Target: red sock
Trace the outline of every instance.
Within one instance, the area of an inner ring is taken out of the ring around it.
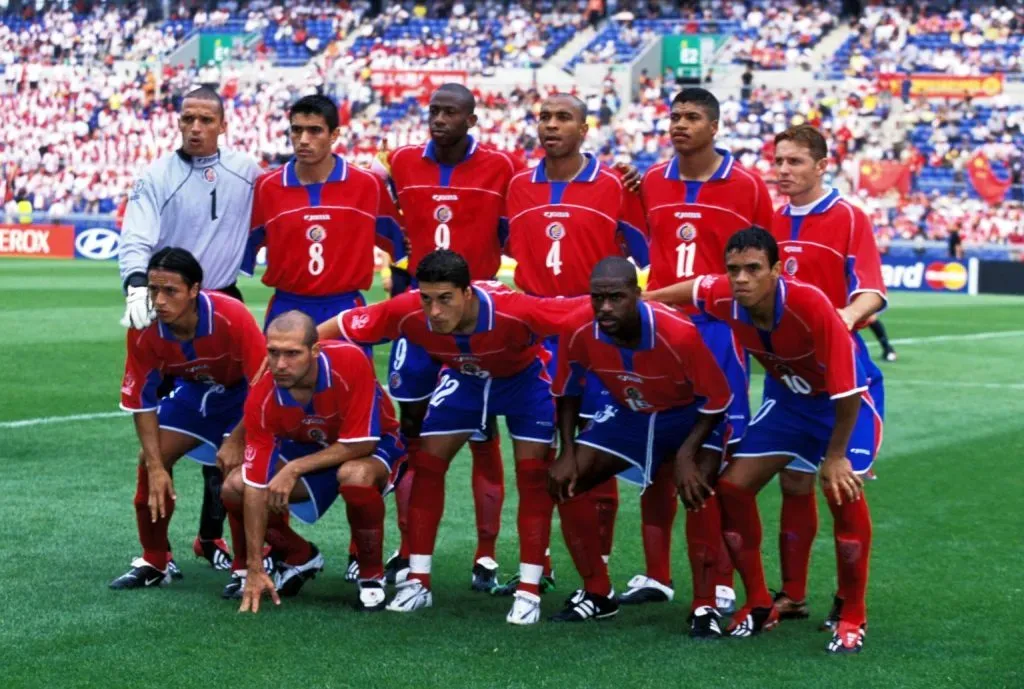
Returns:
[[[243,517],[243,503],[233,501],[222,493],[221,498],[228,518],[234,555],[232,562],[232,572],[247,569],[247,548]]]
[[[597,510],[597,523],[601,544],[601,553],[606,557],[610,557],[613,545],[615,524],[619,503],[619,495],[617,479],[613,478],[593,488],[590,492],[596,504]]]
[[[669,587],[671,579],[671,538],[673,523],[678,509],[677,492],[672,480],[671,466],[667,464],[656,473],[652,484],[645,489],[641,497],[642,534],[647,576]]]
[[[450,463],[421,450],[412,459],[415,470],[415,480],[412,485],[408,526],[410,550],[410,558],[421,556],[432,557],[438,528],[444,510],[445,494],[445,476]],[[428,589],[431,585],[430,573],[411,571],[409,577],[420,580]]]
[[[834,536],[837,560],[838,582],[838,595],[843,601],[841,620],[858,625],[866,623],[866,589],[869,572],[869,562],[872,534],[872,524],[865,494],[856,501],[838,506],[829,498],[828,503],[834,519]]]
[[[719,535],[720,543],[718,551],[719,555],[715,570],[715,586],[722,586],[730,588],[734,588],[734,575],[735,569],[728,549],[724,541],[724,536],[720,533]],[[721,507],[719,502],[719,511]]]
[[[552,564],[550,550],[550,546],[545,550],[544,563],[544,568],[543,575],[549,577],[553,576]],[[549,467],[557,458],[557,451],[555,447],[550,447],[546,456],[546,463]]]
[[[312,548],[310,544],[290,527],[290,514],[280,512],[268,511],[266,540],[274,550],[284,553],[286,564],[297,565],[305,563],[312,557]]]
[[[606,596],[611,592],[611,585],[606,564],[602,561],[600,536],[596,528],[597,515],[595,502],[585,493],[558,505],[564,538],[577,570],[582,577],[585,591]]]
[[[397,520],[400,536],[399,557],[408,559],[409,555],[408,528],[408,515],[412,484],[414,480],[414,470],[412,464],[412,459],[419,450],[420,444],[420,438],[408,438],[406,442],[408,458],[404,474],[394,490]]]
[[[383,539],[385,507],[380,491],[373,486],[342,485],[339,491],[346,504],[346,511],[351,530],[351,541],[356,545],[360,579],[377,579],[383,576]]]
[[[134,503],[139,539],[143,549],[143,558],[151,565],[160,570],[165,570],[170,556],[170,547],[168,539],[168,526],[175,507],[175,502],[168,495],[165,499],[166,516],[154,522],[151,520],[148,502],[149,498],[148,472],[145,467],[140,465],[137,469],[137,491],[134,499]]]
[[[730,551],[734,564],[739,571],[747,593],[747,605],[754,607],[768,607],[772,605],[772,599],[766,584],[760,550],[762,539],[762,532],[755,492],[740,487],[726,481],[718,481],[717,492],[721,504],[723,532],[726,544]]]
[[[716,587],[724,542],[722,535],[722,521],[720,507],[717,495],[711,495],[701,510],[686,512],[686,535],[688,555],[691,568],[693,592],[692,611],[702,606],[716,606]]]
[[[544,571],[546,556],[549,546],[553,509],[554,505],[547,490],[548,463],[542,459],[524,459],[516,463],[516,477],[519,500],[517,526],[520,545],[520,580],[518,590],[540,595],[539,583]]]
[[[478,542],[475,560],[485,557],[495,559],[495,546],[500,529],[502,508],[505,490],[500,438],[496,433],[494,438],[484,442],[470,444],[472,456],[472,488],[475,511]]]
[[[779,540],[780,559],[782,575],[782,590],[795,601],[804,601],[806,597],[809,565],[813,543],[818,527],[818,519],[815,492],[804,495],[793,495],[783,494]]]

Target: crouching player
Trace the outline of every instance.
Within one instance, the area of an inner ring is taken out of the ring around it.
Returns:
[[[264,357],[264,338],[253,316],[240,301],[220,293],[202,290],[203,270],[193,255],[184,249],[169,246],[153,254],[147,268],[148,299],[157,319],[143,330],[128,330],[126,367],[121,389],[121,408],[134,414],[134,423],[141,446],[134,503],[142,556],[133,561],[131,569],[110,583],[111,589],[127,589],[166,585],[170,582],[168,530],[176,499],[172,478],[173,465],[182,457],[204,444],[212,451],[192,455],[196,461],[213,465],[215,452],[223,440],[241,421],[249,381],[260,368]],[[176,378],[178,384],[170,395],[158,401],[157,389],[166,375]]]
[[[862,648],[866,624],[865,596],[872,529],[862,478],[869,470],[882,440],[882,421],[874,405],[848,329],[824,293],[805,283],[782,277],[777,241],[765,230],[751,228],[735,234],[726,245],[727,276],[709,276],[652,292],[649,298],[669,303],[693,303],[705,313],[728,323],[743,345],[766,369],[763,401],[734,457],[716,485],[722,508],[725,540],[747,591],[747,603],[735,616],[729,630],[732,636],[748,637],[777,625],[779,617],[765,582],[760,549],[762,532],[755,495],[771,478],[795,461],[803,468],[817,468],[833,518],[840,596],[844,601],[835,633],[827,648],[831,653],[856,653]],[[708,488],[695,479],[684,491],[707,493]]]
[[[445,477],[452,459],[463,445],[486,425],[489,416],[505,416],[513,444],[519,500],[520,579],[507,621],[514,624],[532,624],[539,620],[540,585],[550,534],[553,506],[546,489],[549,447],[554,438],[554,409],[542,340],[557,333],[566,315],[581,305],[581,300],[543,299],[526,296],[495,282],[471,282],[468,264],[460,255],[449,250],[437,250],[426,255],[417,266],[415,275],[420,288],[371,306],[352,309],[319,326],[321,340],[340,337],[362,345],[405,337],[444,365],[423,422],[420,445],[411,460],[413,468],[409,519],[410,573],[387,607],[394,612],[411,612],[432,605],[431,580],[432,556],[445,498]]]
[[[312,318],[295,310],[276,317],[268,326],[266,351],[269,372],[254,385],[245,408],[244,435],[244,465],[232,471],[225,481],[222,496],[232,518],[233,539],[245,545],[236,561],[246,562],[246,570],[236,570],[229,588],[241,592],[241,611],[258,612],[261,596],[268,591],[276,604],[281,596],[295,596],[306,581],[323,569],[324,561],[317,547],[290,529],[288,511],[307,524],[319,520],[340,493],[344,500],[360,569],[358,610],[379,611],[385,604],[382,551],[385,509],[382,494],[392,486],[405,454],[392,406],[377,383],[370,361],[360,348],[347,343],[318,343]],[[273,580],[264,568],[262,549],[265,539],[280,559]],[[234,533],[244,521],[244,534]],[[225,597],[239,597],[232,591],[225,591]]]
[[[551,468],[549,488],[558,506],[566,543],[585,585],[551,621],[576,622],[610,617],[618,612],[618,604],[612,597],[607,567],[602,558],[595,506],[583,494],[617,474],[646,487],[663,463],[675,461],[687,467],[722,419],[732,397],[728,381],[694,324],[684,315],[662,305],[642,302],[635,267],[625,259],[615,257],[602,260],[595,268],[590,281],[591,303],[570,315],[559,341],[557,376],[553,389],[558,398],[558,421],[562,451]],[[712,572],[695,568],[691,634],[695,636],[720,636],[715,607],[715,584]],[[612,396],[577,437],[576,433],[583,391],[581,384],[589,373],[596,376]],[[718,537],[701,546],[716,549]]]

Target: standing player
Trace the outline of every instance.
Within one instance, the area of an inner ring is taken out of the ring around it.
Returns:
[[[121,234],[119,266],[123,288],[126,294],[126,310],[121,323],[125,328],[144,329],[153,319],[152,305],[147,302],[146,269],[152,254],[166,247],[175,246],[190,251],[204,269],[205,287],[242,299],[235,282],[245,249],[254,180],[262,171],[253,159],[242,153],[218,148],[219,138],[226,130],[223,102],[214,89],[203,87],[187,92],[182,103],[179,124],[182,140],[181,148],[161,158],[147,168],[135,182],[130,193]],[[196,555],[206,558],[217,570],[230,567],[230,555],[222,538],[224,514],[220,499],[221,475],[208,452],[200,448],[204,484],[204,494],[198,534],[193,546]],[[172,389],[173,381],[167,380],[157,393],[162,398]]]
[[[576,97],[566,94],[555,94],[542,101],[538,121],[538,138],[546,154],[535,169],[518,173],[510,184],[506,204],[509,226],[508,252],[517,262],[514,280],[528,294],[545,297],[574,297],[588,294],[591,271],[599,261],[610,256],[631,256],[638,265],[647,266],[648,257],[643,208],[639,196],[628,189],[621,175],[603,166],[593,155],[581,153],[581,147],[588,131],[586,105]],[[610,555],[618,497],[617,482],[610,480],[589,495],[588,501],[597,512],[603,543],[603,555]],[[557,348],[557,338],[549,338],[544,345],[554,354]],[[597,399],[595,379],[587,400]],[[553,359],[550,368],[553,376]]]
[[[715,488],[721,504],[725,540],[745,586],[747,602],[734,618],[729,630],[732,636],[748,637],[777,625],[780,617],[765,583],[761,554],[761,526],[755,495],[772,477],[796,461],[807,471],[818,470],[833,519],[841,605],[835,632],[827,648],[830,653],[856,653],[862,648],[866,625],[865,600],[872,526],[861,477],[869,471],[882,439],[882,419],[876,410],[848,328],[821,289],[783,276],[776,240],[766,230],[751,228],[733,235],[726,247],[727,275],[707,276],[648,294],[649,299],[678,304],[696,304],[704,313],[727,322],[743,347],[757,358],[767,371],[762,405]],[[682,488],[689,500],[699,501],[711,490],[691,466],[694,479]]]
[[[260,368],[264,355],[263,336],[253,317],[240,301],[215,292],[201,290],[203,271],[197,260],[184,249],[167,247],[155,253],[147,265],[147,296],[155,311],[157,321],[140,331],[129,330],[127,337],[127,356],[121,392],[121,408],[134,414],[135,428],[141,444],[134,502],[142,556],[133,561],[132,568],[109,585],[115,590],[165,585],[170,581],[168,526],[176,504],[171,472],[178,459],[204,443],[210,449],[209,462],[224,438],[240,423],[248,382]],[[177,377],[177,385],[172,394],[160,400],[156,391],[165,376]]]
[[[451,250],[436,250],[420,260],[416,273],[419,289],[378,304],[350,310],[319,326],[321,340],[340,336],[363,345],[404,336],[444,364],[424,420],[420,446],[411,459],[414,469],[409,519],[410,573],[387,607],[394,612],[411,612],[432,605],[431,572],[436,533],[443,512],[445,475],[457,451],[486,424],[489,416],[505,416],[513,443],[519,499],[518,530],[520,546],[520,577],[508,623],[529,625],[539,620],[540,585],[548,546],[553,506],[546,490],[547,454],[554,437],[554,408],[545,361],[548,355],[537,341],[556,332],[565,316],[580,304],[573,300],[542,300],[517,293],[496,282],[471,282],[467,262]]]
[[[268,590],[273,598],[296,595],[305,581],[323,569],[323,558],[316,546],[292,531],[286,518],[288,510],[303,522],[312,523],[321,518],[340,493],[344,501],[360,568],[358,610],[381,611],[385,602],[382,553],[385,506],[382,497],[405,454],[391,403],[378,385],[372,365],[361,349],[348,343],[318,343],[315,323],[305,314],[293,310],[277,317],[268,325],[266,350],[269,372],[254,385],[244,408],[245,465],[228,475],[224,487],[225,506],[240,518],[231,521],[233,530],[244,521],[244,532],[235,534],[237,560],[246,557],[246,569],[238,569],[224,597],[242,597],[241,611],[258,612],[261,594]],[[265,538],[282,557],[273,581],[265,570],[261,554]]]
[[[665,306],[641,302],[635,267],[623,258],[607,258],[596,265],[590,283],[591,304],[570,315],[559,342],[558,370],[553,389],[558,398],[558,424],[562,440],[560,457],[550,469],[552,494],[557,501],[567,545],[585,586],[567,601],[565,608],[553,621],[581,621],[610,617],[617,612],[606,565],[601,557],[600,536],[593,528],[592,514],[580,497],[590,488],[618,473],[646,487],[663,464],[691,465],[696,454],[722,419],[732,397],[726,377],[690,319]],[[700,599],[695,598],[690,614],[692,637],[720,637],[713,587]],[[595,375],[610,393],[610,401],[597,410],[587,427],[576,437],[583,391],[580,386],[588,374]]]
[[[778,210],[771,226],[779,246],[784,273],[821,289],[854,335],[858,360],[869,380],[871,396],[880,415],[884,419],[884,392],[882,372],[871,360],[866,345],[857,330],[886,306],[886,292],[881,271],[881,264],[870,219],[861,209],[842,198],[837,190],[825,186],[823,180],[828,162],[827,142],[818,130],[808,125],[799,125],[775,136],[775,163],[780,191],[789,196],[789,203]],[[813,468],[798,460],[781,472],[779,483],[783,496],[779,542],[783,583],[774,601],[782,619],[808,617],[806,596],[809,561],[818,523]],[[835,607],[843,605],[837,597]]]

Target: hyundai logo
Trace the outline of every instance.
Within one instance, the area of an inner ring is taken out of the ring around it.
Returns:
[[[105,260],[117,257],[119,248],[120,236],[118,232],[105,228],[90,228],[78,233],[75,240],[76,251],[85,258],[95,260]]]

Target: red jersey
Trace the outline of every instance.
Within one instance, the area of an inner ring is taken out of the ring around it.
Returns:
[[[251,313],[240,301],[217,292],[202,290],[197,300],[198,320],[195,337],[189,341],[178,340],[163,323],[157,320],[143,330],[129,330],[127,334],[127,354],[121,390],[121,409],[134,412],[156,410],[158,403],[157,390],[164,376],[170,375],[183,380],[232,387],[250,379],[260,368],[266,355],[264,336]]]
[[[267,270],[262,281],[269,286],[301,296],[325,296],[367,289],[371,286],[374,272],[374,245],[378,246],[397,260],[404,255],[403,240],[396,209],[383,181],[374,174],[350,164],[339,156],[335,156],[335,166],[325,183],[302,185],[295,173],[295,160],[258,178],[255,184],[250,238],[244,267],[251,272],[258,247],[265,245],[267,252]]]
[[[539,340],[557,334],[565,317],[585,302],[581,299],[542,299],[515,292],[500,282],[474,282],[472,288],[480,304],[476,330],[470,335],[456,334],[444,335],[432,332],[422,306],[418,289],[383,302],[342,312],[337,318],[342,338],[361,345],[370,345],[404,336],[411,342],[424,348],[432,358],[465,374],[487,377],[510,377],[524,370],[536,360],[548,356]]]
[[[516,284],[527,293],[540,296],[577,296],[589,294],[590,273],[599,261],[610,256],[632,256],[638,265],[646,266],[648,261],[645,220],[640,197],[625,188],[618,173],[604,166],[591,154],[587,154],[587,166],[570,182],[552,182],[547,179],[544,160],[533,170],[520,172],[512,179],[507,196],[507,213],[509,220],[508,252],[517,262],[514,279]]]
[[[824,292],[835,308],[844,308],[859,292],[875,292],[887,301],[886,289],[882,278],[880,257],[874,238],[872,223],[865,212],[846,201],[834,189],[806,212],[801,212],[788,205],[780,209],[773,220],[772,232],[778,243],[784,271],[787,275],[816,286]]]
[[[312,400],[304,405],[296,401],[288,391],[277,386],[271,375],[265,375],[251,388],[245,404],[244,421],[246,436],[245,460],[243,478],[247,484],[262,487],[266,485],[273,453],[282,439],[325,447],[334,442],[378,441],[383,434],[397,435],[399,426],[390,400],[377,383],[373,368],[362,349],[348,343],[322,342],[317,361],[317,378]]]
[[[706,182],[684,180],[680,176],[678,156],[653,167],[643,177],[641,193],[646,210],[650,241],[651,266],[648,289],[655,289],[677,283],[699,275],[725,273],[725,247],[730,237],[738,231],[754,225],[770,230],[773,212],[769,191],[762,178],[738,164],[727,150],[715,149],[723,158],[721,165]]]
[[[470,145],[464,160],[453,166],[438,163],[433,142],[424,145],[400,147],[388,155],[387,162],[397,195],[411,249],[408,264],[408,271],[413,274],[421,259],[435,249],[451,249],[464,257],[470,268],[471,278],[475,280],[491,280],[500,268],[502,247],[507,236],[507,220],[504,216],[504,198],[513,175],[525,167],[523,162],[508,154],[480,144],[470,136]]]
[[[559,341],[556,378],[552,388],[555,395],[581,394],[587,371],[593,372],[616,401],[636,411],[652,413],[692,404],[697,396],[707,398],[699,411],[711,414],[725,411],[733,398],[728,381],[692,321],[682,313],[660,304],[640,302],[641,344],[635,349],[620,347],[599,329],[591,306],[582,307],[569,317]]]
[[[768,374],[798,394],[811,395],[828,394],[833,400],[867,390],[864,374],[857,366],[854,340],[835,309],[821,290],[809,284],[787,278],[779,279],[776,297],[773,328],[768,332],[755,327],[748,311],[733,299],[731,287],[726,275],[710,275],[698,279],[694,285],[694,302],[703,313],[729,323],[740,344],[762,364]]]

